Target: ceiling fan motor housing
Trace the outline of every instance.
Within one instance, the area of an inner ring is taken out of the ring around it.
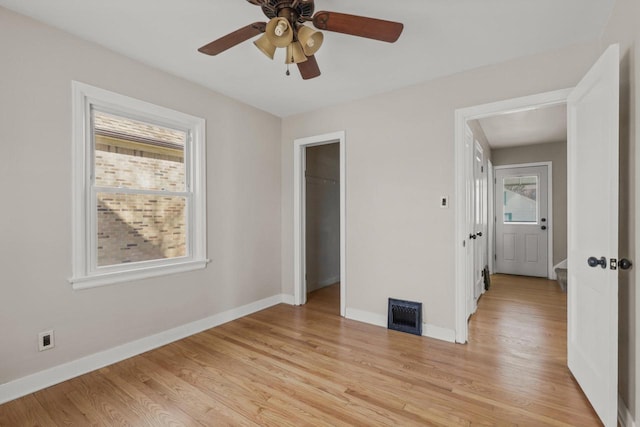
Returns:
[[[288,19],[292,22],[296,21],[301,24],[312,19],[314,11],[314,1],[310,0],[304,1],[278,0],[266,0],[260,4],[263,12],[270,20],[277,17],[284,17]]]

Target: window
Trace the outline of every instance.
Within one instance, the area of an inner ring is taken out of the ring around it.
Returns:
[[[74,199],[73,232],[73,287],[78,289],[202,268],[206,265],[205,141],[204,120],[73,81],[74,154],[73,195]]]
[[[508,177],[503,179],[503,202],[504,224],[517,223],[525,224],[530,223],[536,224],[538,220],[538,202],[537,198],[538,188],[538,176],[523,176],[521,177]]]

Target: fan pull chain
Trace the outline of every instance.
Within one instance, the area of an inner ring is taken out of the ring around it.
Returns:
[[[289,65],[288,63],[287,65],[287,69],[285,74],[286,76],[290,76]]]

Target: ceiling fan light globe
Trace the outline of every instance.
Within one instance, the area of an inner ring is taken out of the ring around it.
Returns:
[[[323,34],[320,32],[303,25],[298,28],[298,39],[300,42],[306,56],[310,56],[315,54],[320,48],[323,42]]]
[[[296,64],[307,61],[307,58],[303,50],[303,48],[300,42],[293,42],[287,46],[286,53],[285,63],[290,64],[294,63]]]
[[[276,46],[271,43],[266,35],[263,35],[257,40],[253,42],[256,47],[269,58],[273,60],[276,49]]]
[[[288,46],[293,41],[293,32],[287,19],[281,17],[277,17],[270,20],[266,27],[265,32],[266,37],[267,37],[272,45],[279,48]]]

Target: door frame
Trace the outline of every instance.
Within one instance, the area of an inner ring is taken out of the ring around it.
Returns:
[[[456,268],[454,273],[455,289],[454,295],[455,303],[455,321],[456,343],[466,343],[468,338],[468,327],[466,313],[466,307],[467,293],[471,287],[467,285],[466,257],[466,245],[468,238],[466,234],[466,214],[468,207],[465,198],[465,188],[470,178],[465,167],[465,163],[470,161],[465,154],[465,128],[469,120],[479,119],[498,114],[504,113],[519,112],[566,103],[567,98],[573,88],[559,90],[458,109],[454,113],[454,150],[455,216],[454,251],[454,257]]]
[[[346,288],[347,284],[346,275],[346,135],[344,130],[330,133],[295,139],[293,144],[294,176],[293,182],[294,192],[293,198],[294,214],[293,222],[294,226],[294,305],[302,305],[306,303],[306,282],[305,278],[306,268],[306,196],[305,175],[306,151],[307,147],[337,143],[339,144],[340,193],[340,313],[344,318],[346,310]]]
[[[542,162],[536,162],[517,164],[501,165],[493,167],[496,171],[502,169],[511,169],[542,166],[547,166],[547,227],[548,235],[547,239],[548,243],[547,248],[547,278],[551,280],[556,280],[556,275],[553,269],[553,234],[554,228],[553,205],[553,192],[552,169],[552,161],[546,161]],[[495,193],[495,181],[492,185]],[[495,260],[495,254],[492,254]],[[495,211],[495,204],[494,206],[494,213]]]

